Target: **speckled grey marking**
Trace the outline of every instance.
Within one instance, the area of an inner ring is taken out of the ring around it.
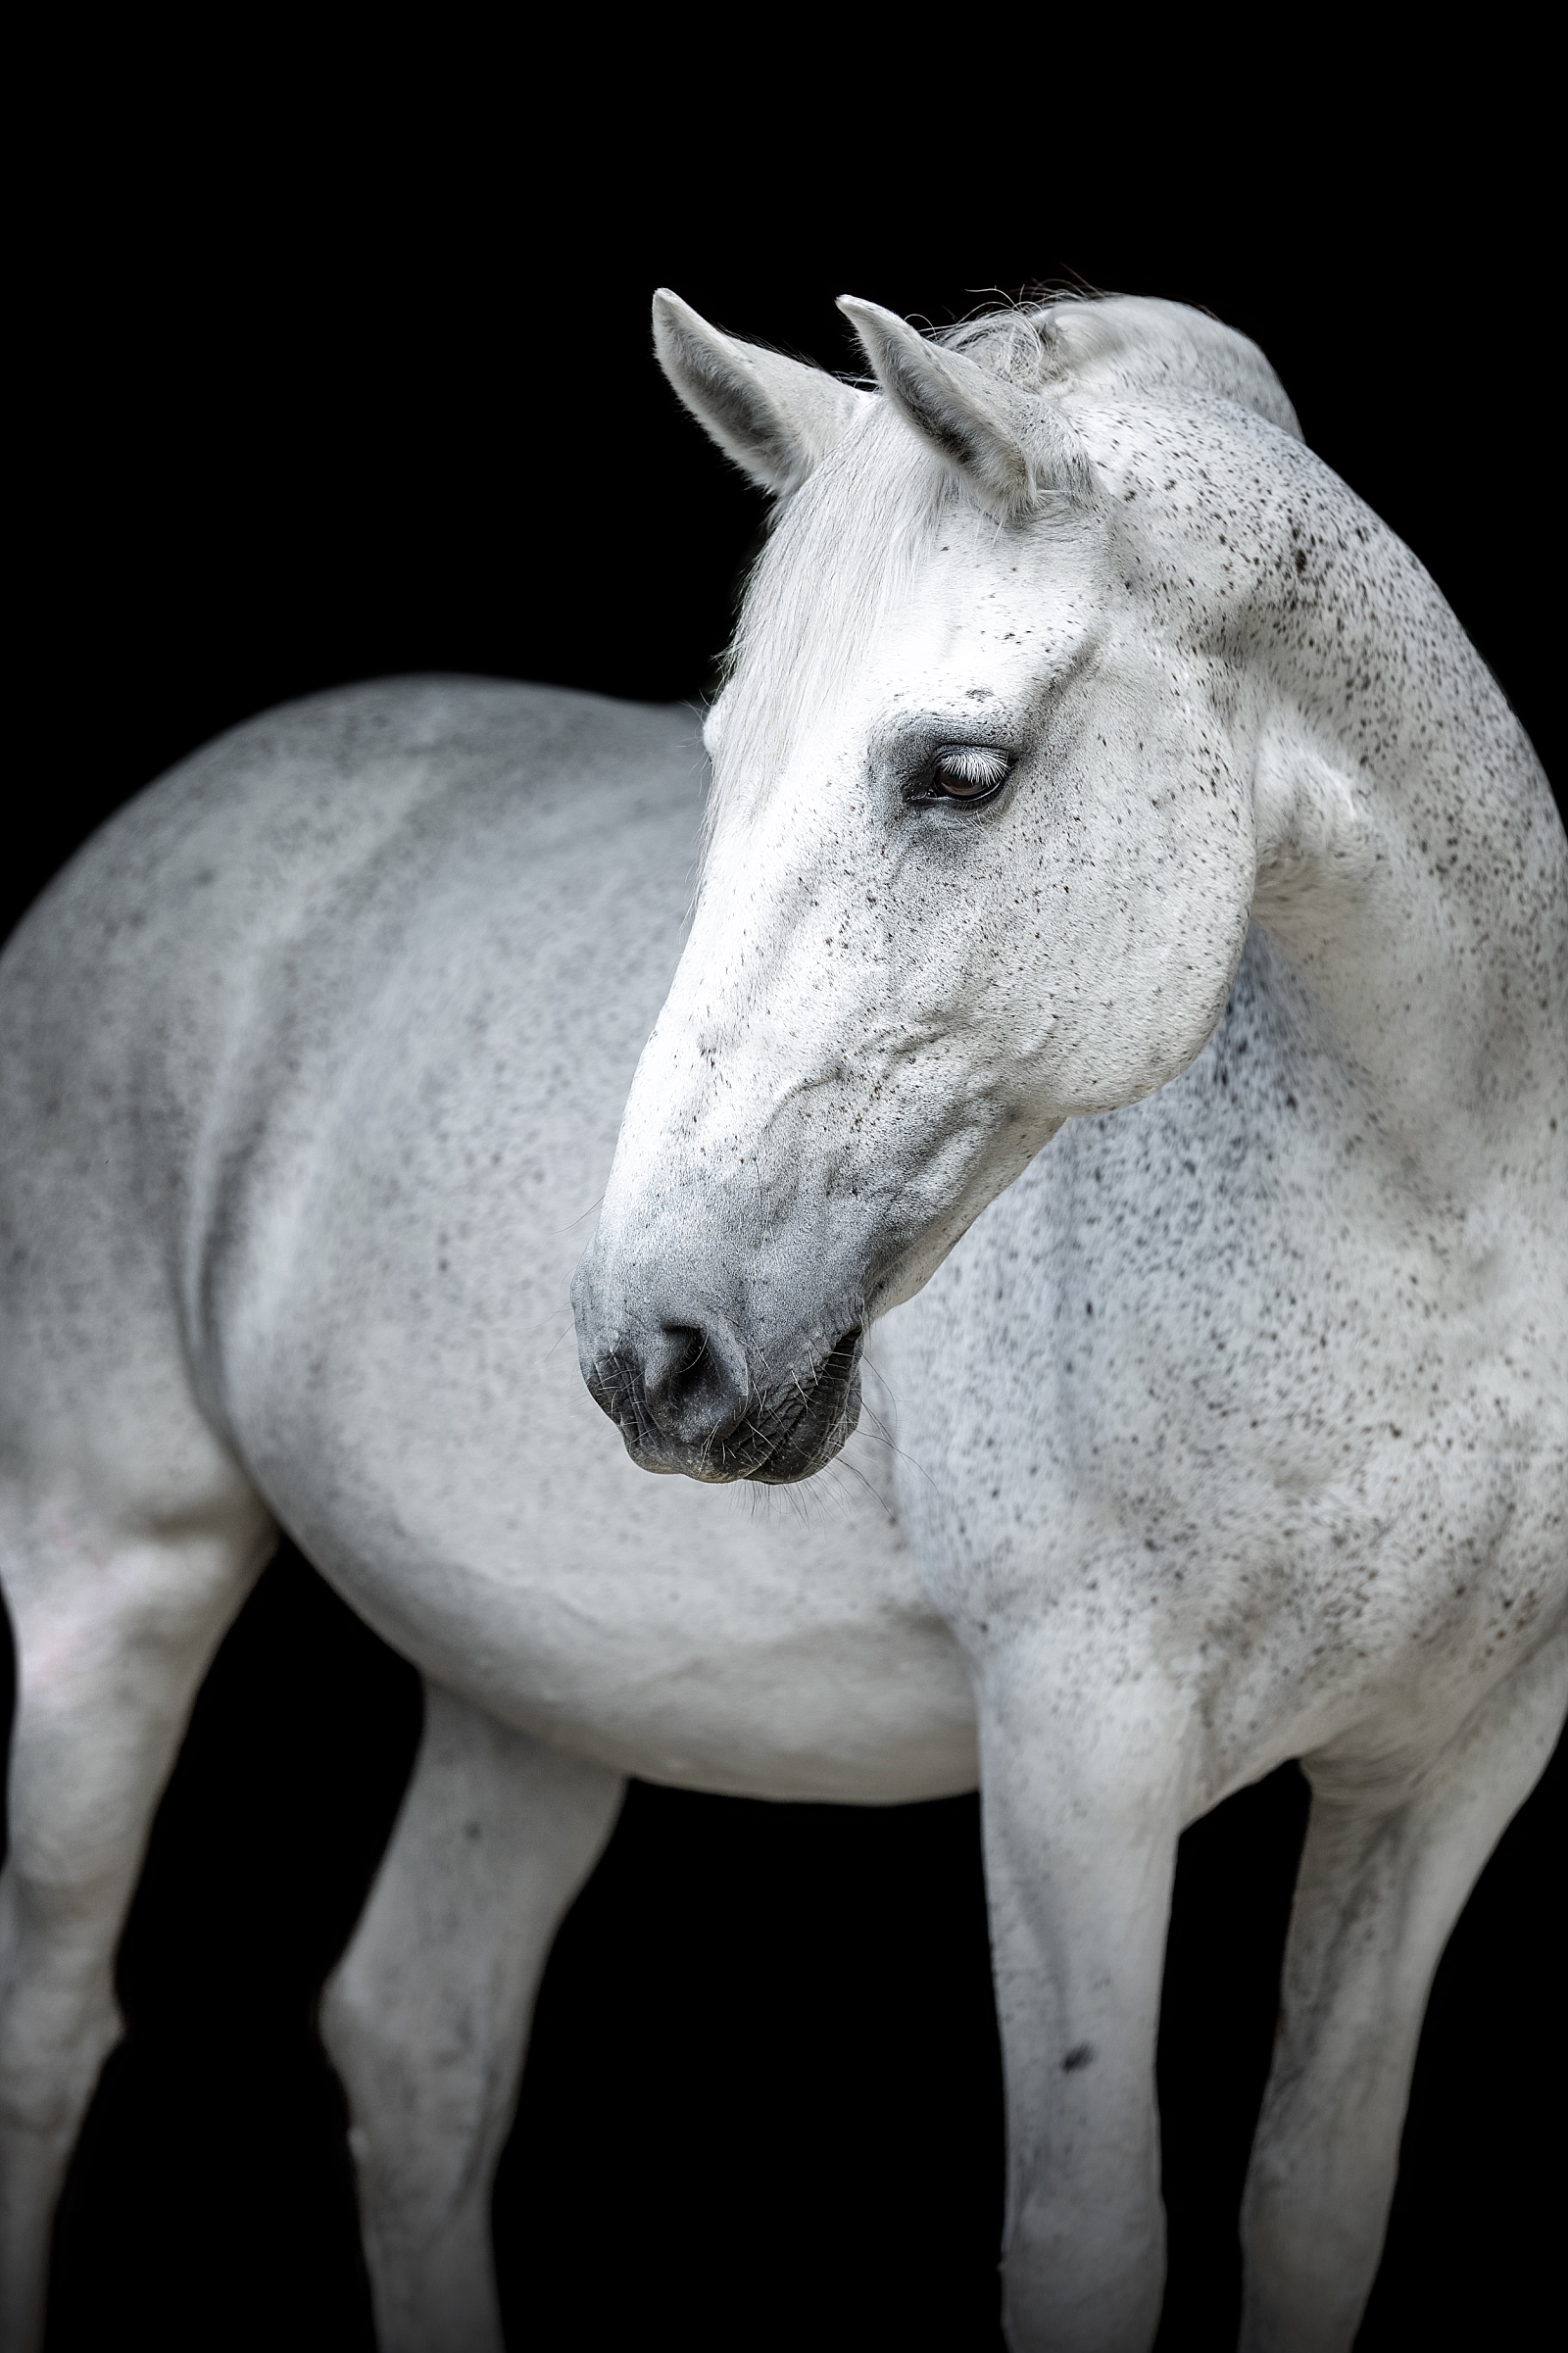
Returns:
[[[714,811],[694,928],[632,1091],[597,1238],[577,1278],[579,1339],[589,1378],[648,1401],[626,1440],[648,1467],[798,1476],[827,1458],[839,1430],[799,1410],[829,1351],[860,1346],[897,1401],[897,1500],[925,1587],[968,1657],[978,1708],[1011,2142],[1006,2310],[1014,2348],[1147,2346],[1160,2308],[1161,2238],[1152,2062],[1170,1874],[1181,1825],[1291,1755],[1304,1758],[1315,1797],[1285,1980],[1282,2038],[1247,2192],[1248,2348],[1348,2347],[1376,2266],[1430,1973],[1476,1872],[1551,1749],[1568,1677],[1568,860],[1544,777],[1494,681],[1415,558],[1301,443],[1288,401],[1253,346],[1173,305],[1112,300],[1005,315],[930,346],[889,315],[848,302],[885,397],[852,413],[781,513],[743,617],[732,677],[710,721]],[[949,738],[989,743],[1014,762],[1006,789],[977,807],[932,800],[921,760]],[[660,1351],[670,1330],[700,1337],[712,1377],[699,1391]]]
[[[702,764],[689,719],[545,691],[432,679],[328,695],[235,730],[122,813],[41,901],[0,966],[0,1544],[20,1661],[10,1859],[0,1889],[0,2329],[33,2353],[54,2192],[116,2021],[113,1947],[192,1694],[280,1525],[428,1679],[427,1736],[394,1841],[322,2018],[350,2101],[368,2259],[384,2346],[499,2353],[486,2215],[530,2003],[554,1927],[607,1836],[625,1771],[703,1788],[887,1802],[982,1784],[1012,2139],[1007,2321],[1016,2353],[1148,2345],[1162,2264],[1152,2063],[1170,1875],[1181,1825],[1284,1756],[1303,1751],[1315,1787],[1274,2075],[1248,2191],[1249,2347],[1348,2347],[1378,2252],[1424,1993],[1449,1922],[1549,1748],[1563,1703],[1565,845],[1527,744],[1414,559],[1299,444],[1286,398],[1252,346],[1172,306],[1105,303],[963,331],[932,375],[901,321],[857,309],[920,415],[660,311],[665,365],[726,448],[786,497],[710,732],[718,767],[690,939],[670,985],[698,858]],[[1003,790],[966,808],[931,790],[942,744],[987,745],[1011,762]],[[582,1360],[657,1480],[630,1461],[574,1364],[567,1284],[604,1194],[578,1288]],[[962,469],[917,435],[960,394]]]

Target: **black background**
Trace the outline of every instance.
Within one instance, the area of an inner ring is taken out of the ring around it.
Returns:
[[[24,202],[19,478],[33,524],[18,564],[8,922],[103,814],[215,731],[282,698],[351,678],[429,667],[550,680],[649,700],[696,697],[709,679],[761,508],[678,410],[650,360],[647,300],[663,279],[722,324],[843,368],[854,362],[831,298],[846,288],[940,323],[995,289],[1064,280],[1193,300],[1257,337],[1282,373],[1313,445],[1410,541],[1440,581],[1558,774],[1548,646],[1561,501],[1549,452],[1558,374],[1527,56],[1473,56],[1447,82],[1285,86],[1265,72],[1242,108],[1146,59],[1138,128],[1108,59],[1069,83],[1014,61],[978,110],[942,86],[846,75],[826,43],[720,87],[645,50],[607,74],[591,28],[575,53],[466,44],[328,59],[258,29],[219,56],[137,38],[41,71],[39,170]],[[511,2342],[542,2352],[619,2345],[994,2347],[1002,2118],[973,1800],[880,1812],[758,1806],[640,1788],[553,1956],[496,2217]],[[312,2036],[312,2002],[362,1900],[418,1734],[417,1681],[285,1549],[214,1666],[159,1820],[119,1965],[130,2035],[108,2069],[67,2190],[57,2248],[51,2353],[146,2338],[168,2347],[369,2345],[338,2094]],[[1428,2016],[1391,2237],[1361,2348],[1533,2343],[1561,2211],[1562,1938],[1550,1905],[1565,1805],[1562,1757],[1496,1855],[1448,1950]],[[1188,1834],[1177,1886],[1160,2059],[1172,2268],[1161,2348],[1224,2346],[1238,2289],[1233,2215],[1263,2071],[1304,1790],[1291,1767]]]

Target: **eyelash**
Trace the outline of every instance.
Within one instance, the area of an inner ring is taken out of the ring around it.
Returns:
[[[932,757],[927,772],[931,797],[974,804],[991,798],[1006,780],[1014,763],[1006,754],[986,745],[945,747]],[[963,789],[954,791],[950,779]]]

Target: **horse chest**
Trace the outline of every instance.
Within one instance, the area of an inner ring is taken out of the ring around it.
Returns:
[[[1193,1690],[1215,1734],[1215,1779],[1226,1784],[1262,1741],[1294,1754],[1375,1713],[1387,1727],[1493,1680],[1535,1640],[1564,1579],[1553,1528],[1562,1509],[1563,1433],[1550,1380],[1496,1281],[1478,1281],[1457,1236],[1399,1189],[1351,1083],[1302,1026],[1267,944],[1254,934],[1225,1023],[1188,1075],[1139,1106],[1068,1127],[982,1219],[887,1340],[906,1465],[899,1494],[932,1591],[971,1648],[1011,1642],[1032,1621],[1050,1619],[1082,1686],[1154,1663]]]

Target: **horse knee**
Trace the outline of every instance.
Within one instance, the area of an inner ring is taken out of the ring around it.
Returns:
[[[114,1954],[121,1917],[120,1871],[105,1870],[99,1857],[73,1871],[59,1853],[38,1854],[38,1841],[22,1823],[0,1880],[0,2094],[9,2115],[19,2115],[18,2102],[41,2130],[55,2106],[73,2108],[81,2079],[89,2085],[123,2029],[112,1982]]]
[[[1240,2219],[1245,2273],[1241,2353],[1349,2353],[1380,2259],[1389,2198],[1373,2190],[1349,2205],[1313,2196],[1290,2163],[1263,2150],[1252,2160]]]
[[[55,1997],[42,2002],[27,1998],[28,1988],[7,1984],[3,1990],[4,2018],[0,2026],[0,2134],[49,2148],[73,2139],[107,2058],[122,2036],[122,2023],[106,1969],[99,1983],[85,1988],[83,1997],[70,2007]]]
[[[364,2191],[382,2197],[463,2202],[498,2152],[498,2136],[510,2112],[510,2070],[498,2070],[496,2053],[474,2049],[451,2021],[434,2022],[378,1999],[372,1972],[342,1969],[324,1990],[318,2015],[322,2042],[345,2089],[351,2120],[351,2139]]]
[[[373,1989],[365,1983],[363,1972],[351,1971],[348,1955],[322,1987],[317,2019],[321,2042],[346,2091],[356,2124],[381,2104],[397,2060],[399,2039],[396,2030],[374,2004]]]
[[[1010,2233],[1003,2265],[1004,2328],[1011,2353],[1148,2353],[1158,2325],[1164,2282],[1164,2219],[1156,2197],[1151,2210],[1087,2213],[1070,2192],[1054,2197],[1037,2194],[1024,2205]]]

